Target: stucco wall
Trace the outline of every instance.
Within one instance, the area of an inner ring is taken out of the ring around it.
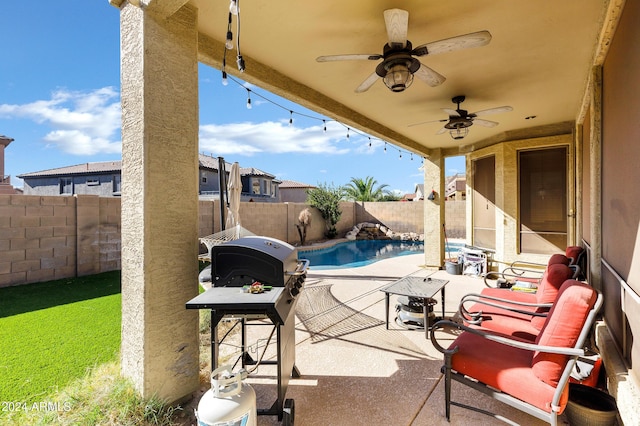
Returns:
[[[0,195],[0,287],[86,275],[121,269],[121,199],[116,197],[100,197],[92,195],[58,196]],[[373,202],[363,203],[341,202],[342,215],[337,227],[339,237],[343,235],[359,222],[379,222],[398,232],[423,232],[423,202]],[[309,206],[303,203],[274,203],[242,202],[240,208],[241,225],[256,234],[277,238],[295,245],[301,242],[296,226],[300,212]],[[203,237],[220,231],[220,202],[216,201],[199,201],[198,235]],[[446,201],[447,233],[449,238],[464,238],[465,203],[461,201]],[[325,239],[325,223],[316,209],[309,208],[312,214],[312,224],[307,230],[307,243]],[[199,251],[204,252],[205,248],[201,246]]]
[[[0,195],[0,287],[79,276],[120,269],[120,200],[116,198],[100,198],[96,196],[46,196]]]

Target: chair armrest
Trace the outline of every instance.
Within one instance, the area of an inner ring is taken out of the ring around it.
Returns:
[[[570,356],[584,356],[586,352],[582,349],[565,347],[545,346],[513,339],[498,335],[482,330],[470,327],[448,320],[442,320],[435,323],[432,327],[430,333],[430,339],[435,348],[442,353],[454,353],[458,351],[456,346],[452,350],[446,349],[439,344],[435,336],[435,331],[439,329],[453,329],[478,335],[485,339],[509,346],[531,351],[536,351],[548,353],[560,354]]]
[[[458,311],[466,321],[468,318],[471,323],[477,319],[482,314],[482,310],[471,312],[463,305],[466,303],[473,303],[506,310],[513,312],[531,316],[531,317],[538,316],[542,317],[547,316],[547,313],[541,312],[534,312],[522,309],[518,309],[518,307],[545,308],[551,309],[552,303],[542,304],[523,302],[474,293],[464,295],[459,304]]]

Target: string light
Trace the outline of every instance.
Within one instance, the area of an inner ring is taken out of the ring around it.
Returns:
[[[359,132],[337,121],[310,115],[292,110],[244,86],[242,82],[237,80],[231,76],[227,75],[223,67],[222,76],[222,81],[223,85],[228,85],[228,80],[230,80],[247,90],[247,109],[252,109],[252,104],[251,95],[257,96],[269,103],[273,105],[289,112],[290,116],[289,121],[289,125],[293,125],[293,115],[294,113],[303,117],[314,120],[322,121],[323,125],[323,131],[327,133],[327,121],[334,121],[347,129],[346,138],[349,140],[352,131],[358,135],[368,138],[368,145],[371,149],[373,139],[384,142],[384,146],[383,150],[386,155],[387,151],[387,146],[388,142]],[[402,149],[395,147],[398,151],[400,160],[402,157],[403,150]],[[410,154],[410,159],[413,160],[413,153],[410,151],[403,151]],[[422,164],[424,164],[424,157],[422,157]]]

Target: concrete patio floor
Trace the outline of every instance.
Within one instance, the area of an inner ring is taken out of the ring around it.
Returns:
[[[454,406],[449,424],[444,415],[444,384],[441,372],[442,355],[434,349],[423,330],[407,330],[395,324],[395,296],[391,296],[390,329],[385,328],[385,294],[380,288],[401,277],[412,274],[447,280],[445,309],[448,316],[455,312],[459,299],[465,294],[481,290],[485,286],[480,278],[449,274],[445,271],[422,269],[423,255],[419,254],[380,261],[360,268],[310,271],[296,310],[296,365],[302,376],[289,381],[286,398],[295,402],[294,424],[307,426],[348,425],[385,425],[402,426],[441,425],[488,425],[505,423],[491,417]],[[521,425],[541,425],[546,423],[454,382],[452,389],[452,399],[492,411]],[[263,365],[250,374],[248,381],[256,390],[258,408],[269,408],[277,400],[275,374],[275,366]],[[251,336],[251,329],[263,329],[268,327],[249,327],[249,345],[258,341],[256,353],[261,352],[259,340],[264,336],[264,330],[258,331],[259,335]],[[263,426],[280,424],[276,416],[260,415],[257,424]],[[436,314],[441,313],[441,304],[435,307]],[[268,359],[272,351],[267,350],[264,360]]]

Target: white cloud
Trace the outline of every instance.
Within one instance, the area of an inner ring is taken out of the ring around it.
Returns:
[[[53,129],[43,137],[47,144],[70,154],[81,155],[92,155],[102,153],[117,153],[121,151],[120,131],[121,121],[121,111],[119,94],[113,87],[107,87],[88,92],[76,92],[61,90],[54,92],[49,100],[40,100],[21,105],[0,104],[0,117],[7,118],[24,118],[32,120],[39,124],[45,124]]]
[[[200,126],[200,150],[214,152],[218,155],[235,154],[248,156],[263,153],[279,154],[290,153],[319,154],[344,154],[350,151],[350,147],[345,147],[346,129],[338,123],[327,123],[327,129],[325,133],[322,126],[298,127],[294,125],[290,126],[286,120],[281,122],[267,121],[260,123],[253,123],[249,122],[224,124],[209,124]]]

